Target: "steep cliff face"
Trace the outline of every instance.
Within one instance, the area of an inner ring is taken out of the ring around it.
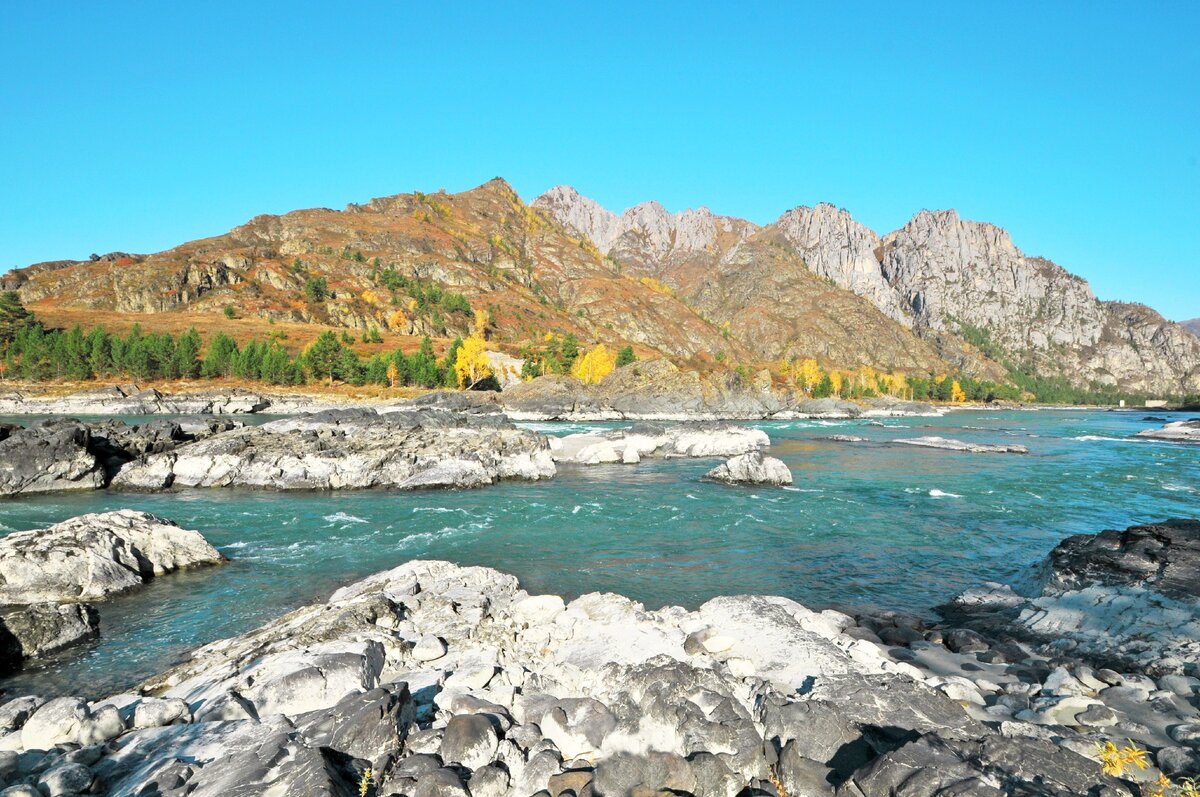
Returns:
[[[558,186],[532,202],[577,235],[592,241],[625,272],[654,279],[721,327],[728,340],[739,341],[761,361],[808,356],[847,368],[865,364],[879,368],[917,372],[942,371],[954,365],[899,322],[882,314],[866,296],[873,290],[882,297],[887,289],[872,251],[879,239],[832,206],[789,211],[787,226],[762,228],[744,220],[717,215],[704,208],[671,214],[656,202],[643,203],[615,215],[569,187]],[[966,357],[962,362],[969,371],[992,379],[1003,375],[995,364]],[[827,270],[816,273],[807,265],[794,241],[803,242],[811,252],[820,252]],[[867,277],[863,256],[874,262],[874,281]],[[895,318],[905,318],[895,301],[891,307]],[[819,231],[836,231],[842,236],[821,238]],[[844,283],[832,275],[848,275]]]
[[[912,317],[882,273],[877,255],[881,242],[876,233],[853,219],[848,212],[827,203],[821,203],[813,207],[798,207],[784,213],[774,225],[813,272],[867,299],[889,317],[910,328],[913,324]]]
[[[873,340],[895,339],[921,360],[930,355],[972,374],[997,378],[1001,369],[984,354],[1046,376],[1063,376],[1079,386],[1104,385],[1146,392],[1178,393],[1200,389],[1200,351],[1196,337],[1145,307],[1098,301],[1085,281],[1048,260],[1024,255],[1005,230],[993,225],[961,219],[955,211],[920,211],[902,228],[882,237],[830,204],[791,209],[765,229],[700,210],[671,215],[655,203],[642,204],[620,215],[610,213],[571,189],[560,188],[534,202],[569,227],[595,241],[592,230],[606,242],[600,249],[641,272],[662,279],[712,316],[728,322],[755,351],[807,348],[830,357],[840,349],[836,337],[801,334],[793,310],[827,329],[838,326],[836,319],[850,319]],[[847,303],[843,295],[813,303],[809,300],[819,293],[810,279],[814,274],[860,297],[901,327],[910,328],[922,340],[918,345]],[[760,244],[767,242],[796,256],[791,260]]]
[[[1045,258],[1024,256],[1006,231],[989,224],[962,220],[955,211],[921,212],[902,228],[882,239],[881,272],[911,313],[917,330],[967,333],[982,329],[1010,362],[1034,367],[1040,374],[1065,376],[1080,385],[1097,384],[1149,392],[1175,392],[1196,390],[1200,356],[1200,341],[1144,306],[1099,302],[1086,282]]]

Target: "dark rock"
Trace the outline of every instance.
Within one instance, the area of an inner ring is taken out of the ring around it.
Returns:
[[[475,714],[463,714],[451,717],[445,729],[440,748],[440,756],[445,763],[459,764],[469,769],[473,769],[486,765],[492,761],[497,749],[499,739],[496,729],[486,716]]]
[[[17,669],[23,660],[48,655],[97,637],[99,633],[99,617],[93,606],[81,603],[68,604],[39,603],[22,606],[0,607],[0,670]]]
[[[88,428],[76,420],[38,422],[27,429],[13,431],[6,439],[0,440],[0,496],[39,493],[67,490],[91,490],[104,486],[105,476],[96,457],[89,448],[91,437]]]
[[[990,648],[990,644],[979,634],[968,629],[953,629],[945,632],[945,646],[954,652],[963,653],[983,652]]]
[[[1050,553],[1047,586],[1054,591],[1074,590],[1093,583],[1115,586],[1142,586],[1174,598],[1186,600],[1200,600],[1200,520],[1171,520],[1162,523],[1130,527],[1123,531],[1110,530],[1094,535],[1077,535],[1064,540]]]
[[[641,790],[696,793],[696,778],[687,760],[675,754],[662,752],[650,752],[645,754],[619,753],[606,758],[597,764],[594,787],[598,795],[626,795]]]
[[[352,757],[368,761],[374,773],[388,771],[399,754],[413,720],[415,708],[406,683],[397,683],[349,695],[330,708],[300,715],[294,719],[294,724],[311,744],[335,749]]]

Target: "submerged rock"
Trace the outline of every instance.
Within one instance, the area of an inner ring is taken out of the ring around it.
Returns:
[[[896,444],[931,448],[972,453],[1013,453],[1024,454],[1028,453],[1028,448],[1022,445],[1008,444],[982,444],[972,443],[935,436],[928,436],[924,437],[892,440]]]
[[[731,458],[706,473],[704,478],[734,484],[760,484],[780,486],[792,484],[793,480],[790,471],[782,461],[773,457],[765,456],[758,451]]]

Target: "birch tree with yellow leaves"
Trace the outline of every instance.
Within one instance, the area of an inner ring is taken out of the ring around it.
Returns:
[[[612,372],[615,366],[615,359],[603,344],[599,344],[588,352],[577,359],[572,369],[571,374],[586,384],[597,384]]]
[[[455,373],[460,389],[468,390],[473,388],[481,381],[492,375],[484,340],[480,337],[473,335],[466,339],[458,350],[454,365]]]

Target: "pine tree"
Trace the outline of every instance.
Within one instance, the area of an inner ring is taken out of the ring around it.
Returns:
[[[616,358],[615,367],[619,368],[637,361],[637,357],[631,345],[626,345],[619,350]]]
[[[304,351],[304,365],[312,376],[319,379],[327,379],[331,386],[342,353],[343,347],[334,332],[326,330]]]

